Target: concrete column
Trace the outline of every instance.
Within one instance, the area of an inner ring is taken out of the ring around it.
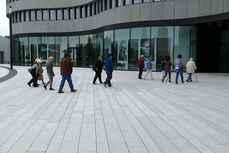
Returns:
[[[116,2],[116,0],[112,0],[112,4],[113,2],[112,7],[113,8],[115,8]]]
[[[110,0],[107,0],[107,9],[110,9]]]

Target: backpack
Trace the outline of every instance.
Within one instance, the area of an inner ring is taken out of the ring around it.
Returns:
[[[182,70],[184,69],[184,67],[182,63],[182,61],[180,61],[179,65],[179,69]]]

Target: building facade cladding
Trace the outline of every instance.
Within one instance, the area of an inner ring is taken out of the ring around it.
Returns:
[[[94,64],[99,55],[106,57],[108,53],[113,53],[115,69],[130,70],[137,70],[136,61],[144,53],[146,61],[148,56],[153,58],[153,70],[159,70],[161,61],[169,55],[174,63],[177,54],[182,54],[185,63],[191,57],[195,58],[197,44],[196,27],[183,23],[176,23],[176,21],[228,12],[229,8],[229,0],[214,1],[204,0],[74,0],[17,0],[11,0],[7,5],[12,6],[13,14],[14,56],[14,64],[19,65],[29,65],[38,57],[42,57],[45,61],[50,56],[54,56],[56,60],[55,64],[58,66],[60,60],[66,52],[70,53],[75,61],[75,66],[90,67]]]

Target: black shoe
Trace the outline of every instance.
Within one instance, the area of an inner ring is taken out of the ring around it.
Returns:
[[[52,88],[48,89],[52,91],[54,90],[56,90]]]
[[[31,87],[31,84],[27,83],[27,85]]]
[[[32,86],[35,88],[40,87],[37,85]]]
[[[94,85],[97,84],[93,82]]]
[[[46,85],[42,86],[46,89],[44,90],[47,90],[47,86]]]
[[[109,85],[109,87],[112,87],[112,85]]]
[[[107,84],[105,82],[104,85],[105,89],[107,86]]]

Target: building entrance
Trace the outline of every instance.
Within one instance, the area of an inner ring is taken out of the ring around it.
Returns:
[[[204,25],[199,25],[198,28],[198,44],[197,59],[198,71],[203,72],[214,72],[229,73],[229,27],[227,23],[210,23],[212,24]]]

